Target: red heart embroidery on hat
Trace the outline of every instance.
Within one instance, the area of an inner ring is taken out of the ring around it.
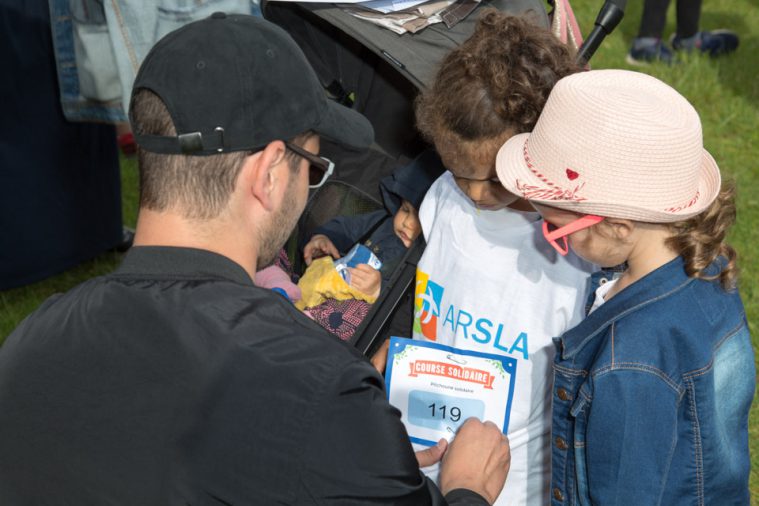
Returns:
[[[579,178],[579,174],[571,169],[567,168],[566,171],[567,176],[569,180],[575,180],[578,176]]]

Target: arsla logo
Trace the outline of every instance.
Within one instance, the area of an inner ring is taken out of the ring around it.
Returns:
[[[436,341],[437,335],[437,323],[440,316],[440,310],[444,288],[441,286],[429,280],[429,275],[418,269],[417,270],[416,280],[415,299],[414,331],[422,334],[427,340]]]

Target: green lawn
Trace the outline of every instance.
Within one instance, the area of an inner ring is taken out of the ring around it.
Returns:
[[[719,2],[705,2],[701,22],[702,28],[731,28],[741,35],[741,46],[735,55],[717,61],[693,56],[679,66],[670,68],[658,65],[641,69],[671,84],[689,99],[701,114],[706,146],[718,161],[724,176],[734,178],[738,188],[738,222],[731,235],[732,242],[739,252],[742,271],[741,291],[747,311],[755,349],[759,350],[759,265],[750,246],[759,244],[759,150],[754,146],[759,146],[759,82],[756,78],[759,56],[759,7],[755,0],[723,0]],[[0,293],[0,343],[21,320],[51,294],[66,290],[85,279],[110,271],[118,264],[120,255],[109,253],[44,282]],[[642,1],[630,1],[624,21],[603,44],[592,60],[593,68],[629,67],[623,62],[627,49],[638,28]],[[137,202],[137,179],[135,163],[124,159],[122,169],[124,222],[132,227],[135,223]],[[752,456],[751,488],[753,501],[759,505],[759,403],[754,402],[750,422],[750,441]],[[602,0],[573,0],[576,15],[585,34],[589,33]],[[670,10],[666,38],[674,28],[674,9]]]

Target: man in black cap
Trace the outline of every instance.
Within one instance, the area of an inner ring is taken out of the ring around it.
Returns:
[[[140,153],[141,198],[135,244],[118,270],[48,300],[10,335],[0,352],[0,505],[68,504],[155,505],[194,504],[445,504],[491,504],[503,486],[509,463],[508,443],[493,423],[465,422],[451,446],[442,444],[417,457],[426,464],[443,457],[440,484],[444,497],[421,473],[396,410],[386,403],[381,378],[361,355],[322,330],[277,293],[253,286],[253,273],[273,260],[304,207],[309,186],[319,186],[332,171],[332,163],[318,156],[320,134],[352,147],[367,147],[374,133],[362,116],[326,100],[315,75],[292,39],[277,27],[256,17],[216,15],[184,27],[163,38],[145,59],[134,85],[130,114]]]

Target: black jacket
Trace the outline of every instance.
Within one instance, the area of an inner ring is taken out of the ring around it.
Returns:
[[[131,505],[218,504],[445,504],[436,487],[420,473],[398,412],[386,402],[382,379],[358,352],[325,332],[276,293],[253,286],[244,269],[226,258],[206,251],[178,248],[138,247],[129,252],[122,266],[113,274],[88,281],[65,294],[49,299],[11,334],[0,351],[0,505],[92,504]],[[458,504],[485,504],[476,494],[460,490]]]

